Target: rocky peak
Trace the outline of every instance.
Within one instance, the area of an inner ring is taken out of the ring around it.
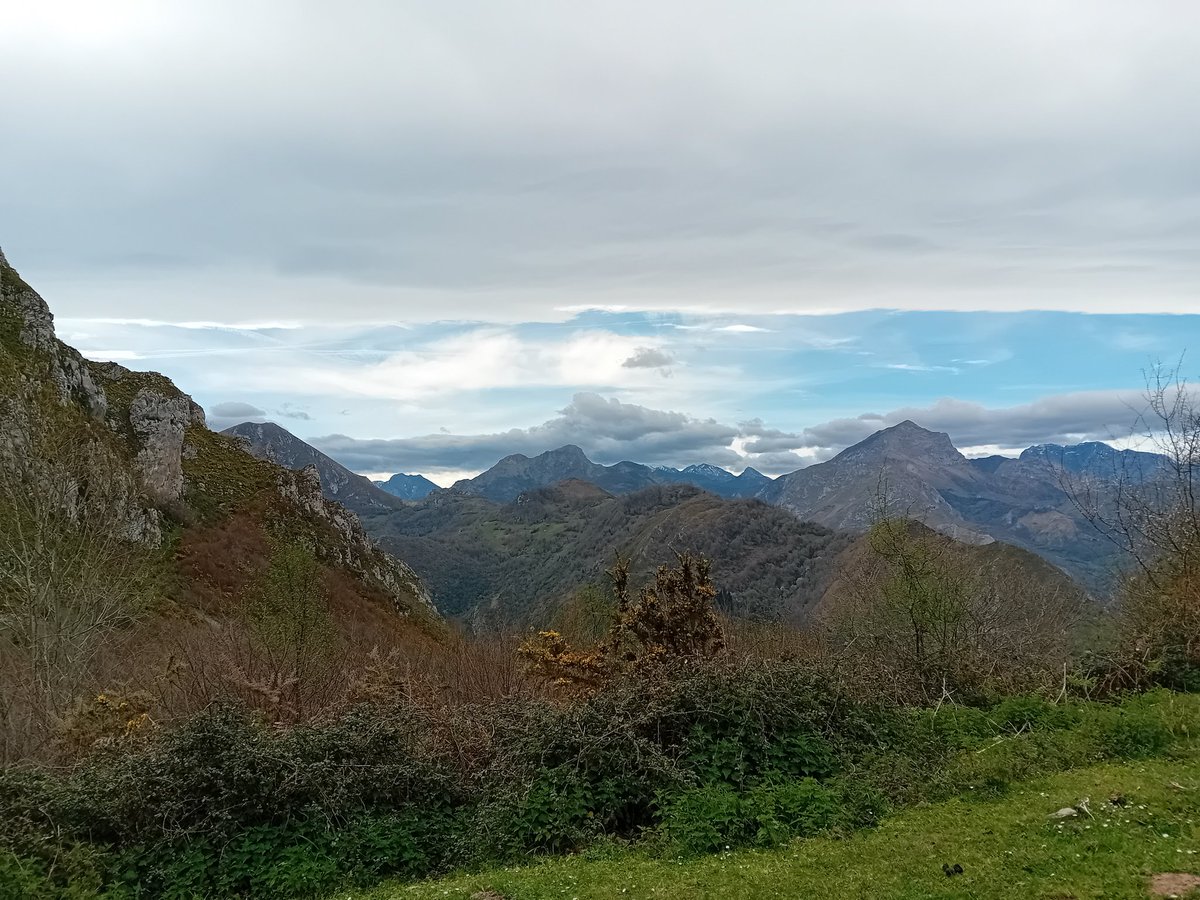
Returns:
[[[129,406],[129,423],[140,442],[136,458],[144,489],[154,503],[159,505],[182,500],[185,480],[183,467],[185,434],[190,425],[205,426],[204,411],[185,394],[168,395],[152,388],[142,388],[134,397]]]
[[[908,419],[898,424],[881,430],[839,454],[835,459],[854,456],[921,460],[932,463],[942,463],[950,461],[961,461],[965,459],[954,446],[948,434],[925,429]]]
[[[38,350],[49,351],[56,349],[53,316],[48,305],[39,294],[30,287],[11,266],[5,257],[0,253],[0,290],[6,303],[15,310],[20,322],[19,339],[25,344]]]
[[[7,263],[0,257],[0,450],[21,452],[39,421],[52,420],[94,444],[105,461],[96,474],[111,484],[112,512],[125,537],[152,546],[161,544],[166,519],[185,530],[197,519],[217,526],[236,514],[262,518],[262,523],[291,539],[312,541],[322,561],[387,594],[398,611],[437,618],[427,593],[412,570],[373,547],[354,514],[321,496],[321,482],[314,468],[298,473],[254,460],[232,441],[206,430],[203,409],[160,373],[132,371],[115,363],[92,363],[56,338],[49,306]],[[163,559],[164,572],[175,564]],[[389,504],[395,498],[379,492]]]
[[[1167,460],[1160,454],[1129,449],[1117,449],[1106,443],[1097,441],[1090,441],[1072,445],[1062,445],[1051,443],[1035,445],[1024,450],[1018,458],[1021,463],[1077,474],[1116,479],[1121,478],[1142,479],[1161,471]]]

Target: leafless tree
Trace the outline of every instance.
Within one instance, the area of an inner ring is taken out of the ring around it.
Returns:
[[[91,664],[106,635],[134,621],[146,604],[151,590],[146,550],[130,539],[128,482],[122,479],[117,459],[101,437],[42,422],[12,443],[0,457],[0,653],[4,661],[4,746],[0,751],[7,758],[23,755],[51,734],[85,685]]]
[[[1123,582],[1121,614],[1123,649],[1145,663],[1171,659],[1192,666],[1200,665],[1200,476],[1200,401],[1195,387],[1187,382],[1178,366],[1170,369],[1158,366],[1147,375],[1146,410],[1138,415],[1135,433],[1141,433],[1145,447],[1158,453],[1162,459],[1149,465],[1127,462],[1109,479],[1076,478],[1068,487],[1078,507],[1101,533],[1127,553],[1133,568]]]

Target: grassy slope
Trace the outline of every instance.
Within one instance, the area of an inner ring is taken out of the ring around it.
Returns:
[[[628,851],[605,859],[568,858],[452,879],[385,887],[364,894],[336,895],[381,900],[470,897],[475,891],[492,890],[508,900],[632,897],[649,898],[937,898],[1145,898],[1150,873],[1200,871],[1200,753],[1194,750],[1179,758],[1097,766],[1025,783],[1000,799],[962,798],[897,814],[875,829],[840,839],[831,837],[800,840],[780,850],[735,852],[692,860],[656,859]],[[1094,817],[1057,823],[1047,814],[1089,796]],[[965,874],[950,878],[942,872],[942,863],[961,863]],[[1117,808],[1106,801],[1119,792],[1128,804]]]

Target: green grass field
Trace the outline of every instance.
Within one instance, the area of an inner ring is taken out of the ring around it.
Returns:
[[[364,893],[340,892],[337,900],[421,900],[425,898],[466,898],[486,890],[509,900],[540,900],[544,898],[913,898],[1146,898],[1152,874],[1200,872],[1200,755],[1194,751],[1180,757],[1091,767],[1020,784],[1000,798],[968,797],[904,811],[885,820],[879,827],[843,838],[827,837],[800,840],[774,851],[742,851],[691,859],[655,858],[631,851],[614,850],[603,858],[567,857],[461,877],[410,884],[391,884]],[[1049,818],[1051,813],[1089,797],[1091,815],[1060,821]],[[947,877],[942,864],[962,866],[963,874]]]

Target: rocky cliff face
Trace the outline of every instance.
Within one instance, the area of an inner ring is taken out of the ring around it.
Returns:
[[[103,477],[117,482],[107,495],[123,498],[119,515],[128,538],[156,547],[164,541],[168,522],[186,530],[196,520],[209,524],[238,511],[270,508],[273,516],[264,525],[284,535],[302,535],[325,564],[343,569],[385,594],[397,611],[436,618],[431,598],[411,569],[375,548],[352,513],[323,497],[314,470],[298,473],[250,457],[233,441],[222,441],[206,428],[203,410],[168,379],[156,373],[135,372],[114,363],[92,363],[55,337],[53,316],[44,300],[17,274],[0,251],[0,464],[28,451],[34,430],[54,427],[68,436],[74,434],[101,449],[106,460]]]
[[[323,491],[320,473],[314,464],[299,470],[283,470],[278,473],[277,487],[281,495],[330,527],[340,540],[334,543],[335,558],[340,565],[381,586],[392,597],[413,598],[431,612],[435,609],[432,598],[418,577],[409,566],[375,547],[356,515],[341,504],[327,499]]]

